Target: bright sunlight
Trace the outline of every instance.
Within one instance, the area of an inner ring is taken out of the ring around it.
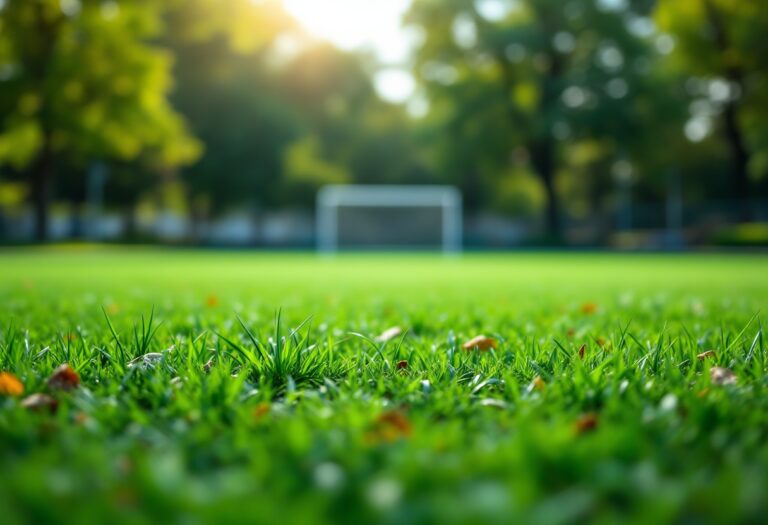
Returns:
[[[411,4],[409,0],[284,0],[285,7],[311,33],[319,38],[326,39],[344,49],[352,49],[371,48],[381,60],[390,63],[401,62],[407,53],[408,45],[401,27],[401,18]]]

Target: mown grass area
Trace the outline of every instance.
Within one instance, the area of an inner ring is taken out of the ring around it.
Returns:
[[[313,523],[617,523],[727,523],[763,521],[768,512],[768,366],[762,325],[768,300],[768,257],[758,255],[474,254],[452,259],[429,255],[348,255],[326,259],[309,254],[272,254],[70,247],[0,251],[0,367],[23,383],[23,395],[0,395],[0,506],[3,523]],[[24,408],[24,398],[42,392],[58,403],[57,410]],[[478,334],[494,340],[496,349],[462,348]],[[78,386],[66,375],[48,379],[65,362],[80,376]],[[403,333],[383,342],[375,338],[396,325]]]

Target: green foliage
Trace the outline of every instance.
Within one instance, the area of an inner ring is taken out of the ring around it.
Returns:
[[[572,174],[573,166],[568,163],[568,150],[586,142],[601,143],[603,169],[606,164],[628,159],[642,165],[653,148],[658,149],[658,136],[665,133],[670,117],[680,137],[679,110],[657,111],[667,92],[663,80],[653,75],[656,58],[643,28],[651,24],[647,1],[611,8],[589,1],[474,2],[468,1],[437,2],[426,0],[415,3],[407,22],[422,29],[426,37],[417,53],[416,74],[428,90],[433,108],[431,120],[440,132],[435,132],[441,168],[470,195],[469,206],[484,206],[493,196],[500,179],[512,168],[530,170],[548,188],[550,201],[557,199],[554,178]],[[493,4],[497,9],[489,11],[480,4]],[[612,184],[595,184],[605,192]],[[579,179],[590,176],[580,172]],[[484,182],[478,189],[478,179]]]
[[[309,183],[315,191],[324,184],[347,183],[349,178],[343,169],[325,161],[319,155],[319,145],[316,137],[308,136],[290,146],[286,152],[285,159],[285,174],[288,182]]]
[[[736,126],[745,136],[745,147],[749,156],[749,168],[753,179],[763,179],[768,173],[768,136],[765,131],[768,120],[768,98],[765,93],[768,86],[768,45],[764,36],[768,25],[768,13],[759,3],[727,0],[692,0],[666,1],[660,1],[654,17],[661,28],[674,36],[675,48],[671,58],[674,66],[690,75],[688,87],[690,94],[705,111],[699,110],[699,118],[718,118],[709,124],[725,137],[729,131],[724,118],[730,105],[736,108]]]
[[[82,161],[94,158],[134,159],[143,154],[149,163],[160,166],[172,166],[194,161],[202,146],[187,134],[182,118],[172,110],[166,99],[172,84],[170,73],[172,58],[150,42],[162,28],[160,4],[150,1],[125,3],[90,1],[60,3],[53,0],[9,0],[0,8],[0,65],[6,73],[2,83],[0,160],[22,167],[30,164],[44,147],[50,147],[56,155]]]

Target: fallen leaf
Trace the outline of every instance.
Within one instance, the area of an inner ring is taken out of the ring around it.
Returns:
[[[132,367],[142,365],[151,368],[156,364],[162,360],[164,354],[156,352],[151,352],[153,353],[148,353],[133,359],[128,363],[128,367]]]
[[[391,340],[399,336],[403,333],[403,329],[397,325],[386,330],[376,337],[376,342],[386,342]]]
[[[507,408],[507,403],[502,400],[493,398],[486,398],[479,401],[479,405],[485,407],[489,407],[498,409],[502,410]]]
[[[716,356],[715,352],[713,350],[709,350],[704,352],[697,355],[697,359],[701,361],[702,361],[709,358],[715,358]]]
[[[486,351],[493,348],[493,349],[497,348],[497,341],[494,339],[483,335],[479,335],[470,340],[463,344],[463,348],[466,350],[478,349],[476,350]]]
[[[21,402],[21,406],[29,410],[36,411],[41,411],[46,410],[54,414],[58,408],[58,401],[52,397],[48,395],[40,393],[36,393],[27,397]]]
[[[24,391],[24,387],[22,382],[14,375],[8,372],[0,372],[0,395],[11,396],[20,396]]]
[[[603,337],[597,337],[595,341],[597,341],[596,342],[600,348],[605,348],[610,346],[610,342],[608,341]]]
[[[408,368],[408,361],[406,360],[400,360],[396,365],[396,370],[407,370]]]
[[[164,352],[151,352],[137,357],[131,360],[128,364],[128,368],[138,367],[145,370],[154,368],[157,364],[161,363],[166,353],[174,350],[175,346],[173,346]]]
[[[583,360],[585,355],[586,345],[587,344],[582,344],[578,351],[578,354],[579,358]]]
[[[211,308],[217,307],[220,303],[219,298],[214,294],[210,294],[206,299],[206,305]]]
[[[252,413],[254,420],[258,421],[268,414],[271,410],[271,405],[266,402],[261,402],[253,409]]]
[[[400,438],[407,438],[411,436],[413,431],[411,423],[405,415],[399,410],[392,410],[380,414],[376,419],[370,432],[366,434],[367,440],[372,443],[389,442],[393,442]]]
[[[577,420],[575,426],[577,433],[585,433],[593,430],[597,428],[598,424],[598,418],[597,414],[591,412],[581,415]]]
[[[530,386],[531,390],[535,390],[542,391],[545,389],[546,385],[545,381],[539,376],[536,376],[533,380]]]
[[[581,311],[583,314],[590,315],[596,313],[596,312],[598,308],[596,304],[591,302],[586,302],[588,303],[584,303],[581,307]]]
[[[80,384],[80,379],[76,371],[71,368],[68,364],[64,363],[57,368],[47,380],[47,385],[50,390],[58,390],[69,391],[77,388]]]
[[[735,373],[731,370],[727,368],[719,367],[714,367],[710,369],[710,373],[711,383],[718,385],[732,385],[737,383],[737,377]]]
[[[572,329],[568,329],[566,333],[567,337],[572,338],[575,334],[576,333],[575,329],[571,328]]]

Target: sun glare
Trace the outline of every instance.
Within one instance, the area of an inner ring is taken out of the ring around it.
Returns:
[[[392,64],[403,61],[408,51],[408,45],[401,26],[401,19],[410,4],[410,0],[283,0],[286,9],[314,36],[328,40],[343,49],[371,49],[384,62]]]

